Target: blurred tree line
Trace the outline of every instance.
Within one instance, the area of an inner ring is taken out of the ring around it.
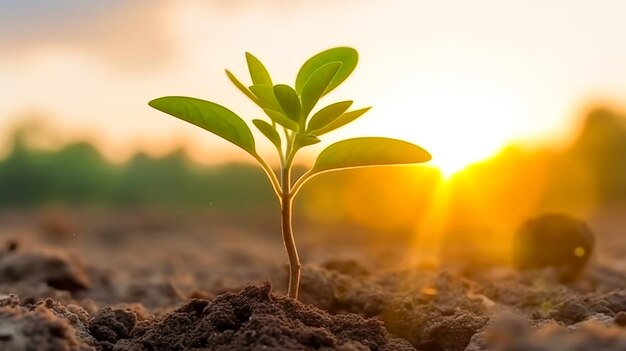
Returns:
[[[12,135],[12,145],[10,154],[0,162],[0,207],[30,207],[51,204],[61,204],[69,206],[87,206],[179,207],[188,208],[213,206],[227,210],[263,208],[269,201],[273,201],[270,188],[261,171],[252,165],[232,164],[216,167],[203,167],[191,162],[183,150],[176,150],[163,157],[157,158],[139,152],[125,164],[117,165],[108,162],[91,144],[84,142],[75,142],[55,151],[44,151],[31,147],[27,142],[27,130],[20,128]]]
[[[546,211],[563,211],[585,216],[600,205],[626,205],[626,117],[600,107],[586,116],[580,132],[571,146],[563,151],[537,150],[509,147],[493,158],[473,165],[444,183],[441,174],[435,169],[423,166],[360,169],[333,173],[316,178],[304,188],[296,208],[302,218],[331,225],[341,225],[348,222],[379,232],[413,232],[426,216],[440,216],[446,223],[446,230],[453,232],[461,227],[464,233],[474,227],[484,233],[484,228],[511,228],[530,216]],[[57,204],[72,206],[121,207],[158,207],[202,210],[208,208],[236,213],[244,211],[276,215],[277,207],[266,178],[256,166],[245,164],[230,164],[217,167],[201,166],[190,161],[184,151],[178,150],[158,159],[139,152],[125,164],[117,165],[106,161],[92,145],[79,141],[52,152],[30,146],[27,129],[21,128],[13,133],[11,151],[0,163],[0,207],[19,207],[26,208]],[[437,210],[446,212],[433,214],[433,207]],[[446,201],[439,199],[443,190]]]

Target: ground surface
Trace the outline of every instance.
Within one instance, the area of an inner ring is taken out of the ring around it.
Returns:
[[[278,350],[282,349],[357,350],[626,350],[626,217],[619,211],[602,215],[591,227],[598,233],[597,252],[581,276],[573,282],[561,283],[552,269],[519,272],[506,264],[462,265],[434,265],[406,259],[406,247],[383,246],[360,247],[342,239],[333,245],[319,245],[319,237],[303,232],[301,246],[304,263],[300,303],[283,297],[287,269],[281,243],[274,239],[272,227],[260,233],[253,228],[237,227],[224,220],[178,222],[147,214],[83,216],[60,211],[35,216],[16,212],[0,215],[0,350]]]

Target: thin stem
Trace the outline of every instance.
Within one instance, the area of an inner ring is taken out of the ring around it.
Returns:
[[[290,193],[291,173],[291,166],[289,162],[282,170],[281,174],[282,196],[281,208],[282,220],[282,231],[284,244],[289,260],[289,275],[288,296],[297,300],[300,280],[301,266],[293,234],[292,223],[292,212],[293,198]]]
[[[290,147],[291,143],[289,134],[287,128],[283,127],[283,131],[285,140],[284,146],[285,145],[284,149],[284,153],[282,152],[283,150],[281,150],[280,156],[281,166],[281,170],[285,168],[286,166],[286,162],[287,162],[286,158],[290,151]]]
[[[293,161],[298,150],[298,149],[294,147],[294,144],[296,133],[292,133],[289,137],[288,142],[287,140],[288,146],[286,150],[285,161],[284,169],[285,168],[289,168],[290,173]],[[290,187],[289,192],[291,192],[291,176],[289,180],[289,185]],[[283,189],[284,191],[284,186]]]
[[[281,226],[284,245],[289,259],[289,273],[288,296],[297,300],[300,281],[301,270],[301,266],[293,233],[292,223],[293,207],[293,197],[291,193],[291,169],[293,160],[297,151],[294,146],[294,142],[296,133],[290,133],[285,127],[284,130],[286,142],[285,153],[284,157],[281,157],[281,181],[280,185],[281,211]]]
[[[283,167],[285,162],[283,154],[282,153],[280,149],[279,152],[279,159],[281,167],[281,168]]]

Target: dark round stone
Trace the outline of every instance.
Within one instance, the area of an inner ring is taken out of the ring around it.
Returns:
[[[514,238],[513,249],[513,262],[520,270],[537,269],[551,267],[555,269],[562,281],[573,280],[580,273],[591,256],[594,245],[594,236],[587,224],[583,221],[564,214],[548,214],[526,221],[517,232]]]
[[[625,327],[626,327],[626,311],[622,311],[618,313],[617,314],[614,318],[614,323],[620,326]]]

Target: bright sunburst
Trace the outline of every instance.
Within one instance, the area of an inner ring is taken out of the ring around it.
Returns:
[[[448,177],[474,163],[485,159],[494,154],[500,149],[520,137],[519,123],[530,113],[521,102],[523,98],[518,90],[499,83],[497,79],[476,78],[453,76],[439,76],[434,74],[429,77],[421,77],[420,82],[395,92],[380,99],[372,113],[380,113],[391,116],[395,121],[384,132],[413,142],[426,148],[433,156],[431,163],[441,169],[444,175]]]

